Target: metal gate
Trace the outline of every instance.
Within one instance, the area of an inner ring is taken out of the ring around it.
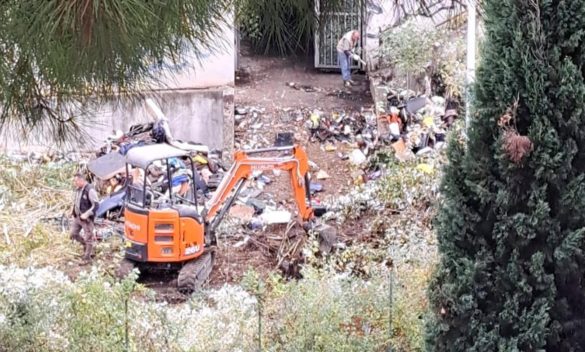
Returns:
[[[331,13],[321,18],[320,7],[320,0],[315,1],[315,9],[317,17],[321,19],[321,23],[318,23],[315,32],[315,54],[314,63],[316,68],[331,69],[339,69],[336,46],[342,35],[353,29],[360,31],[361,35],[360,41],[357,45],[358,49],[362,47],[363,33],[362,23],[363,5],[363,0],[344,0],[344,1],[339,11]],[[352,62],[352,69],[359,68],[359,64]]]

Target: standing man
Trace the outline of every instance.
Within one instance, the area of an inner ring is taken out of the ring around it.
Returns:
[[[359,41],[360,35],[359,31],[355,30],[352,30],[343,35],[343,36],[339,41],[337,45],[338,60],[341,70],[343,80],[346,87],[350,87],[350,86],[355,84],[351,79],[351,72],[350,68],[351,64],[351,59],[360,60],[359,56],[353,53],[353,51]]]
[[[83,260],[85,264],[89,263],[94,253],[94,244],[95,240],[94,225],[95,214],[98,207],[98,195],[92,185],[87,182],[84,175],[80,173],[76,173],[73,182],[76,189],[75,198],[72,214],[74,219],[70,234],[70,238],[81,243],[84,247]],[[83,237],[79,234],[83,228]]]

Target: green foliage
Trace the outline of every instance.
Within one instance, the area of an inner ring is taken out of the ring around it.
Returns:
[[[426,160],[420,159],[413,162],[399,163],[393,155],[389,157],[385,152],[380,152],[372,158],[372,164],[382,168],[383,174],[381,179],[368,183],[356,192],[339,198],[333,205],[344,218],[337,220],[344,224],[338,227],[350,228],[354,224],[363,228],[345,239],[347,246],[327,256],[319,255],[317,238],[311,238],[310,244],[305,250],[305,260],[310,267],[308,271],[324,280],[333,272],[340,272],[351,277],[351,281],[382,282],[388,287],[390,281],[387,270],[382,274],[380,267],[390,265],[393,269],[392,287],[393,295],[391,312],[386,309],[386,314],[392,314],[392,329],[388,334],[393,351],[421,351],[424,346],[424,316],[428,306],[426,291],[430,278],[436,264],[435,241],[430,222],[434,214],[434,207],[437,197],[438,166],[441,164],[442,154],[435,155]],[[419,166],[422,161],[434,166],[433,172],[428,173],[421,171]],[[389,291],[385,290],[383,294],[388,301]]]
[[[432,265],[419,267],[404,267],[391,276],[388,270],[377,266],[372,272],[368,280],[359,279],[355,277],[336,273],[330,268],[318,270],[305,267],[303,280],[296,282],[284,282],[279,276],[272,276],[265,284],[268,288],[264,293],[265,301],[265,313],[262,318],[264,350],[275,351],[285,350],[296,351],[384,351],[391,346],[393,351],[421,351],[423,346],[423,323],[422,316],[426,309],[425,289],[432,270]]]
[[[36,290],[28,288],[23,294],[17,296],[15,292],[5,292],[5,287],[0,297],[0,336],[3,350],[12,351],[22,351],[59,350],[59,347],[67,345],[65,338],[54,333],[47,333],[54,324],[58,321],[66,308],[64,305],[56,305],[53,297],[64,293],[63,288],[56,288],[50,291],[46,290]]]
[[[464,37],[461,33],[456,32],[448,33],[441,37],[438,44],[440,49],[438,55],[435,59],[437,62],[437,69],[436,73],[441,81],[441,85],[444,90],[435,92],[436,94],[447,97],[460,98],[464,97],[466,77],[466,43]]]
[[[428,328],[428,349],[435,351],[577,351],[585,349],[585,335],[581,332],[585,321],[583,276],[584,266],[585,189],[583,185],[585,169],[585,135],[581,132],[585,126],[585,91],[583,43],[585,4],[581,1],[548,2],[493,0],[484,2],[486,38],[477,75],[474,113],[466,145],[454,140],[450,143],[449,159],[442,185],[444,196],[438,218],[438,239],[442,260],[430,288],[431,309]],[[533,146],[524,150],[527,141],[519,136],[526,136]]]
[[[274,278],[270,283],[273,288],[267,298],[266,316],[271,318],[265,321],[265,340],[270,342],[264,345],[266,350],[275,351],[285,350],[298,351],[383,351],[388,344],[388,316],[389,302],[387,292],[389,283],[379,276],[367,282],[348,277],[320,273],[307,269],[303,281],[286,283]]]
[[[392,322],[393,344],[398,351],[424,351],[425,313],[428,309],[428,300],[426,296],[426,289],[430,280],[435,266],[434,262],[421,265],[408,265],[398,266],[395,270],[396,274],[393,287],[393,301]]]
[[[203,51],[221,49],[221,44],[214,35],[225,21],[224,17],[232,0],[174,0],[170,1],[112,0],[52,1],[12,0],[3,2],[0,11],[0,45],[4,48],[0,63],[0,104],[4,107],[0,116],[0,125],[10,123],[27,128],[36,127],[48,129],[47,133],[63,139],[65,135],[79,132],[74,114],[79,114],[88,109],[87,99],[90,95],[94,99],[116,93],[137,91],[143,84],[155,79],[152,68],[165,60],[176,60],[191,46],[196,56]]]
[[[262,343],[262,351],[385,351],[391,345],[395,351],[419,351],[422,326],[420,317],[426,306],[424,291],[431,267],[405,267],[390,279],[388,269],[377,267],[367,281],[328,270],[306,269],[302,281],[287,282],[275,274],[264,282],[253,272],[249,272],[242,284],[250,289],[250,294],[233,286],[227,286],[218,290],[198,293],[186,304],[171,306],[154,302],[151,292],[136,284],[134,275],[121,283],[99,274],[97,270],[82,274],[74,284],[63,275],[48,269],[19,269],[0,266],[0,335],[5,349],[13,351],[80,351],[84,350],[109,351],[214,351],[255,350]]]
[[[316,26],[320,21],[315,12],[315,0],[237,0],[236,5],[236,21],[244,37],[250,40],[252,48],[255,52],[266,54],[294,54],[305,53],[309,50]],[[342,0],[321,1],[321,13],[326,14],[342,5]]]
[[[465,57],[466,47],[463,33],[445,28],[440,29],[429,23],[425,24],[414,20],[410,20],[397,27],[387,29],[382,33],[379,53],[381,59],[379,64],[383,67],[390,67],[394,70],[398,78],[416,77],[424,73],[426,65],[431,63],[435,69],[435,73],[440,80],[441,87],[437,94],[449,97],[459,97],[463,96],[466,69],[465,64]]]
[[[129,347],[129,325],[135,323],[130,320],[127,306],[135,287],[134,277],[127,279],[120,284],[114,284],[114,290],[104,290],[104,284],[112,288],[111,282],[82,277],[77,288],[68,294],[67,299],[70,305],[70,311],[67,317],[69,329],[67,337],[71,346],[77,346],[73,349],[86,350],[122,350],[121,346]],[[103,331],[109,331],[108,338],[104,338]]]
[[[434,54],[433,45],[438,41],[442,34],[441,32],[432,26],[423,26],[412,20],[406,22],[398,27],[387,30],[382,33],[381,42],[381,52],[382,64],[394,67],[404,72],[414,73],[423,68],[427,63],[433,59]]]
[[[6,158],[0,157],[0,220],[0,231],[2,239],[0,243],[0,263],[5,264],[11,263],[16,264],[50,264],[57,260],[68,260],[66,253],[72,252],[70,243],[67,235],[59,233],[57,220],[52,222],[54,226],[50,226],[49,218],[59,218],[70,210],[72,191],[71,180],[75,170],[75,165],[71,163],[61,164],[36,164],[10,161]]]
[[[130,350],[125,343],[125,336],[129,331],[126,324],[131,318],[124,306],[135,290],[135,275],[120,283],[97,276],[96,272],[82,274],[77,284],[73,287],[64,276],[41,270],[34,273],[30,271],[24,275],[20,272],[13,276],[18,281],[8,284],[4,281],[4,286],[0,293],[0,300],[3,304],[0,310],[0,336],[3,342],[2,347],[7,350],[20,351],[57,351],[66,349],[72,351],[92,350],[101,351],[105,350],[114,351]],[[11,270],[3,266],[0,276],[7,276]]]

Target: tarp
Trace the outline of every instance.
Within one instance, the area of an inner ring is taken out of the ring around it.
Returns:
[[[120,173],[124,173],[125,169],[125,159],[123,155],[116,151],[114,151],[93,160],[88,163],[88,167],[89,171],[99,178],[103,180],[107,180],[111,178]]]

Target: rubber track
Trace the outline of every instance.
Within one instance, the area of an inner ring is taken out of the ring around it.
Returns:
[[[213,265],[213,260],[214,258],[213,253],[207,253],[185,264],[179,272],[178,279],[178,290],[183,293],[191,293],[199,289],[208,278],[211,272]]]

